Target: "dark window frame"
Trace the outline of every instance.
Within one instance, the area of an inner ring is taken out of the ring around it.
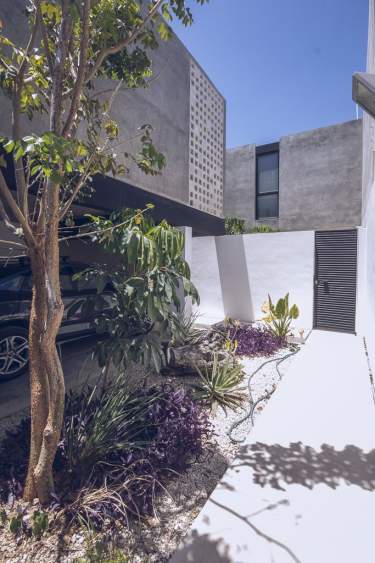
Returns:
[[[280,158],[279,143],[272,143],[267,145],[257,146],[256,149],[256,176],[255,205],[255,216],[256,220],[260,220],[279,219],[279,199],[280,163]],[[267,192],[259,192],[258,187],[258,157],[263,155],[277,153],[278,157],[278,189],[273,191]],[[259,216],[259,209],[258,202],[261,198],[270,195],[277,195],[277,213],[275,216],[263,217]]]

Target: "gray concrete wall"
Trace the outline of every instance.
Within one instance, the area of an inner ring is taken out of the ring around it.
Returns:
[[[136,154],[139,147],[139,139],[134,138],[139,132],[138,128],[144,124],[151,124],[153,128],[152,134],[155,146],[165,155],[167,164],[161,175],[156,178],[145,174],[132,164],[129,173],[124,180],[144,189],[187,203],[189,198],[189,127],[190,105],[190,55],[181,42],[175,36],[170,42],[160,42],[159,48],[152,53],[153,70],[154,76],[150,79],[148,88],[133,90],[122,88],[113,105],[112,114],[114,119],[118,121],[120,128],[120,142],[130,138],[134,140],[122,144],[119,155],[125,151]]]
[[[224,215],[227,217],[238,217],[244,219],[249,227],[253,225],[255,221],[256,160],[255,155],[256,146],[253,144],[227,150],[226,155],[226,165],[224,195]]]
[[[303,229],[326,229],[358,226],[361,222],[361,182],[362,166],[361,162],[362,132],[362,122],[357,120],[284,137],[280,139],[280,181],[279,226],[282,230]]]
[[[144,124],[151,124],[153,128],[153,139],[156,146],[166,157],[167,165],[160,176],[156,177],[147,176],[134,165],[129,162],[130,172],[124,180],[139,187],[168,197],[186,203],[189,197],[189,129],[190,107],[190,54],[178,38],[174,36],[169,42],[160,41],[160,47],[149,54],[153,68],[153,75],[146,89],[139,88],[135,90],[123,87],[118,94],[112,108],[113,117],[118,121],[120,128],[120,135],[116,152],[120,158],[126,151],[136,155],[139,146],[139,127]],[[1,0],[0,5],[0,19],[4,24],[3,32],[21,45],[27,39],[27,29],[23,12],[27,0]],[[1,96],[0,101],[1,106],[0,133],[10,135],[10,103]],[[31,129],[29,120],[24,120],[26,135],[29,131],[40,132],[44,129],[43,122],[33,122]],[[99,80],[96,85],[99,91],[113,88],[114,84],[109,81]]]
[[[282,230],[331,229],[357,226],[361,224],[362,120],[357,120],[283,137],[280,141],[279,216],[277,221],[266,219],[257,222],[278,227]],[[226,164],[225,216],[237,216],[245,219],[250,227],[257,223],[255,219],[256,176],[255,145],[249,145],[227,151]]]

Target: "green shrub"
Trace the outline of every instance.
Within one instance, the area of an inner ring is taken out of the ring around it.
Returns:
[[[22,512],[18,512],[15,516],[14,514],[10,519],[9,524],[9,529],[12,533],[16,535],[17,534],[23,529],[23,514]]]
[[[202,400],[211,404],[217,404],[224,408],[226,407],[234,409],[238,407],[246,397],[244,389],[239,386],[244,377],[243,367],[232,358],[227,358],[223,361],[220,361],[218,352],[214,352],[212,365],[203,369],[196,368],[202,381],[197,386],[196,396],[198,400]]]
[[[281,338],[285,338],[290,332],[290,328],[291,322],[299,317],[299,310],[296,304],[289,307],[289,293],[284,298],[280,298],[275,306],[273,303],[270,296],[268,296],[268,304],[267,302],[263,305],[262,310],[267,316],[263,319],[269,326],[274,335]]]
[[[79,474],[83,481],[95,465],[117,452],[126,451],[134,447],[141,448],[145,445],[143,437],[149,423],[148,416],[154,402],[158,401],[161,395],[157,391],[148,395],[137,393],[132,395],[125,387],[123,377],[118,377],[101,395],[98,387],[88,388],[80,395],[69,395],[66,404],[66,412],[63,433],[60,450],[68,464],[69,472]]]
[[[193,303],[199,303],[199,296],[190,278],[190,268],[184,257],[184,234],[163,220],[157,226],[146,210],[123,209],[112,213],[109,219],[94,216],[90,216],[96,230],[93,240],[100,244],[104,251],[112,256],[111,264],[94,265],[75,276],[81,286],[84,290],[88,282],[96,284],[96,294],[78,300],[69,307],[67,316],[73,316],[81,308],[82,316],[91,322],[100,337],[97,349],[97,355],[100,366],[105,367],[112,363],[118,368],[124,370],[130,361],[141,362],[146,366],[152,365],[159,372],[164,362],[163,343],[171,332],[171,309],[181,310],[184,304],[179,302],[189,295]]]
[[[277,232],[280,230],[279,229],[271,227],[271,226],[263,224],[258,224],[256,225],[250,229],[250,233],[266,233]]]
[[[235,217],[229,217],[225,218],[225,233],[228,235],[241,235],[245,233],[245,221],[246,220]]]
[[[103,539],[96,539],[88,538],[85,556],[86,557],[77,559],[75,563],[128,563],[130,558],[119,548],[114,545],[112,539],[104,537]]]
[[[48,531],[49,525],[49,521],[48,512],[36,510],[32,516],[32,526],[31,524],[32,535],[38,539],[40,539],[44,533]]]

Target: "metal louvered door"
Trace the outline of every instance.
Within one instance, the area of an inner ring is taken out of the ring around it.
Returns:
[[[341,230],[339,231],[316,231],[315,236],[315,265],[314,288],[314,328],[351,333],[355,333],[356,303],[357,268],[357,230]]]

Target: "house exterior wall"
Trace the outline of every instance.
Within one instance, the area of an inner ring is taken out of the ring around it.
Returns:
[[[159,48],[150,52],[148,57],[152,60],[153,74],[147,88],[130,89],[122,86],[115,98],[111,113],[119,124],[120,130],[116,151],[120,160],[125,152],[136,154],[139,148],[139,127],[145,124],[151,124],[153,131],[152,136],[155,145],[166,157],[167,165],[160,175],[154,177],[146,175],[133,164],[127,161],[131,171],[122,179],[128,183],[219,217],[223,215],[223,189],[225,154],[225,100],[206,74],[175,34],[169,42],[159,41]],[[3,23],[3,33],[21,44],[26,41],[27,35],[24,11],[27,0],[1,0],[0,5],[0,19]],[[1,113],[0,134],[10,135],[9,119],[10,111],[10,102],[0,95]],[[107,80],[96,80],[97,91],[103,91],[114,88],[114,84]],[[40,133],[46,128],[46,117],[32,123],[33,132]],[[25,134],[30,131],[30,122],[25,118]],[[200,182],[195,198],[195,177]],[[192,72],[200,78],[198,85]],[[193,125],[195,139],[191,138]]]
[[[252,226],[255,220],[256,174],[256,145],[252,144],[233,149],[227,150],[226,157],[225,179],[224,202],[224,214],[228,217],[236,217],[244,219],[249,226]]]
[[[363,232],[361,234],[359,252],[360,265],[359,280],[361,292],[365,297],[360,300],[360,309],[361,317],[359,327],[360,331],[366,338],[373,370],[375,365],[375,238],[375,120],[364,112],[363,117],[363,152],[362,217]],[[375,0],[369,0],[369,21],[367,67],[367,72],[375,74]]]
[[[245,219],[250,227],[257,223],[267,223],[285,230],[331,229],[357,226],[361,224],[362,128],[362,120],[356,120],[297,134],[282,137],[279,144],[279,219],[255,220],[256,175],[256,148],[254,144],[227,151],[225,202],[224,216],[237,216]]]
[[[225,316],[224,306],[220,278],[220,274],[217,254],[216,249],[215,237],[211,236],[195,237],[192,240],[192,256],[190,265],[191,269],[191,278],[197,289],[200,296],[200,305],[194,308],[199,315],[197,322],[204,324],[210,324],[221,321]]]
[[[357,120],[281,138],[280,143],[279,226],[282,230],[307,229],[330,229],[359,226],[361,222],[361,176],[362,168],[361,147],[362,122]]]
[[[245,321],[259,320],[263,315],[261,308],[269,293],[274,301],[289,292],[291,303],[296,303],[300,310],[300,316],[295,326],[307,329],[313,326],[314,231],[308,231],[277,233],[253,234],[238,236],[203,237],[193,238],[192,280],[200,292],[201,302],[198,308],[200,322],[217,322],[226,316]]]

